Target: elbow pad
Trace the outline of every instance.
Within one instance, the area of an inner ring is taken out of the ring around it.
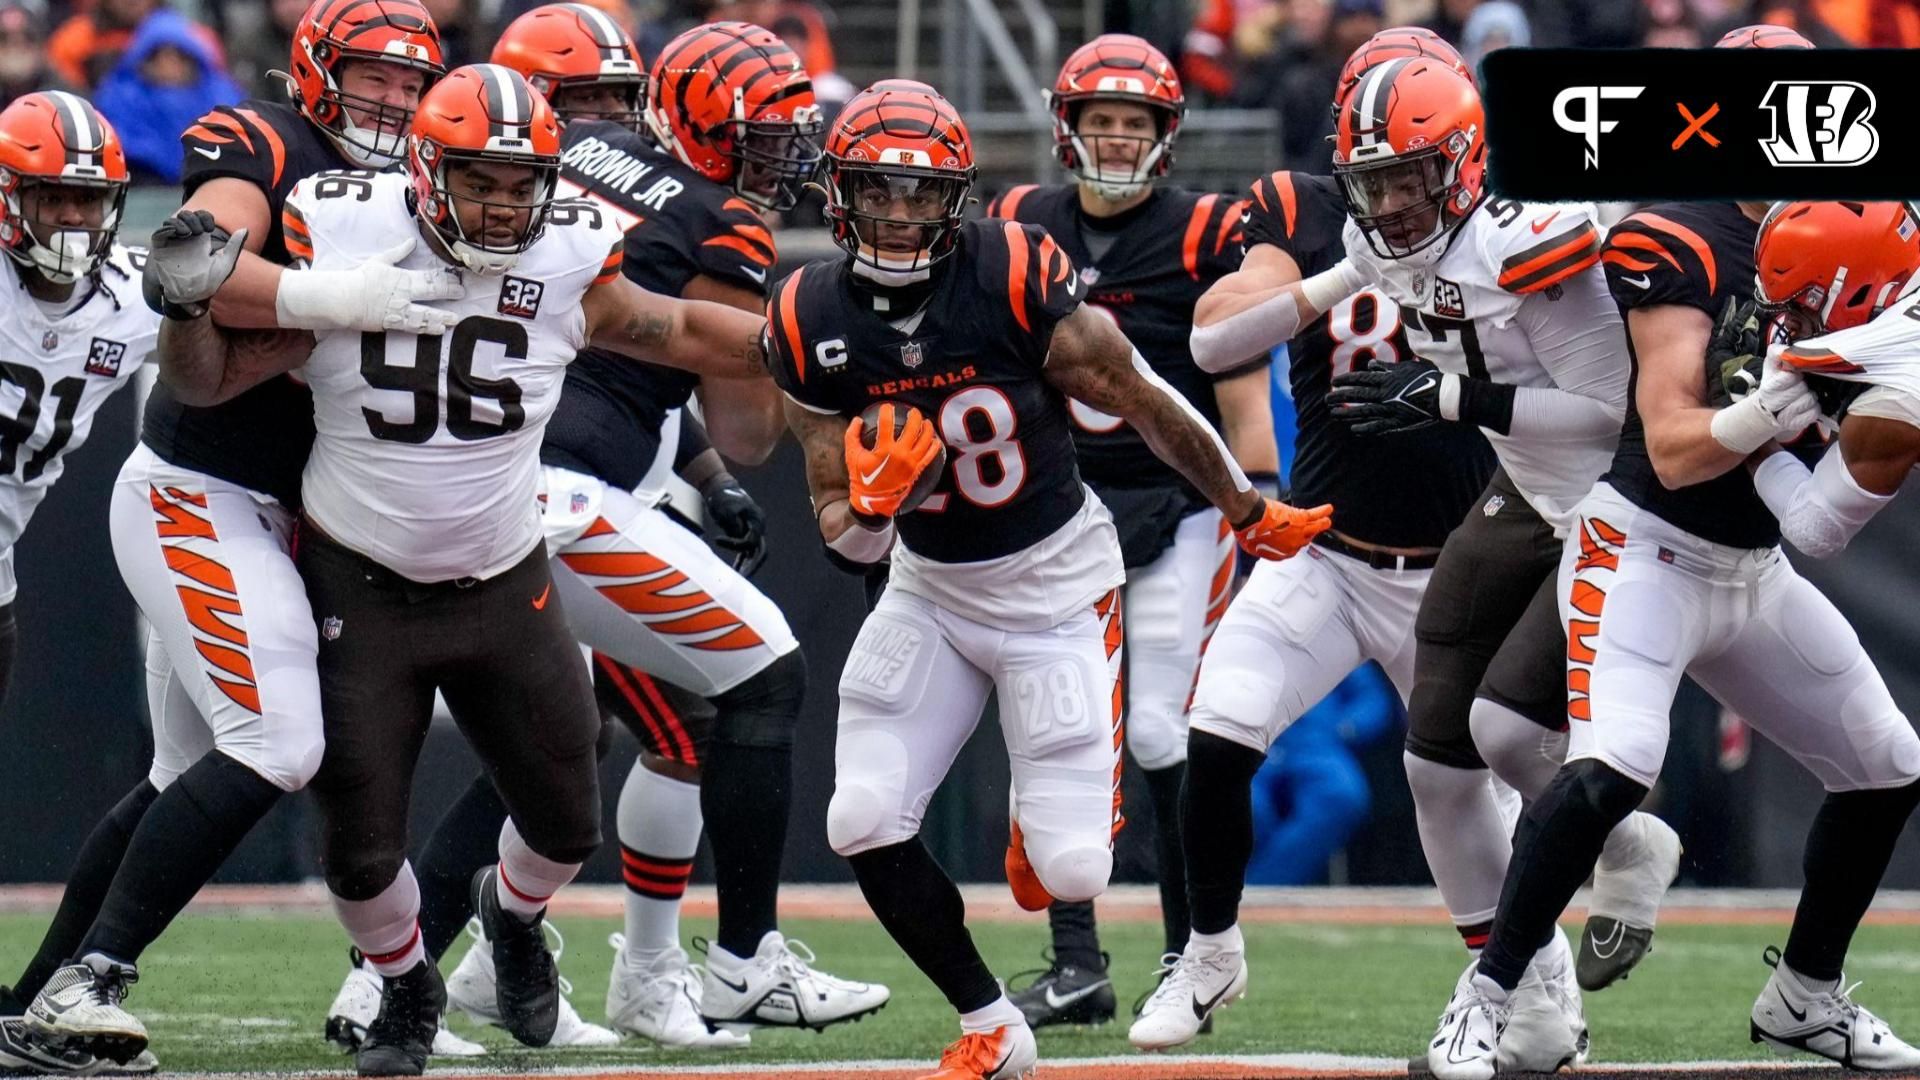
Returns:
[[[1195,362],[1203,371],[1216,374],[1228,371],[1292,339],[1311,318],[1305,318],[1293,291],[1284,291],[1251,308],[1207,326],[1195,327],[1189,342]],[[1333,268],[1299,282],[1299,294],[1316,313],[1323,312],[1360,289],[1366,283],[1350,261],[1343,260]]]

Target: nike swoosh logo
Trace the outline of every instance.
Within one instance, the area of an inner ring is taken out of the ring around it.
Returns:
[[[1795,1009],[1776,988],[1776,993],[1781,999],[1783,1004],[1790,1015],[1798,1022],[1804,1022],[1807,1017],[1807,1011]]]
[[[222,154],[224,148],[215,148],[211,150],[203,147],[195,146],[194,151],[209,160],[218,160]]]
[[[1249,212],[1242,212],[1241,221],[1243,224],[1251,222],[1252,214]]]
[[[1108,981],[1104,980],[1093,985],[1062,995],[1057,994],[1051,985],[1046,988],[1044,994],[1045,1001],[1050,1008],[1060,1009],[1089,996],[1108,985]]]
[[[1650,285],[1650,277],[1643,275],[1637,277],[1633,277],[1622,275],[1621,280],[1626,283],[1641,289],[1647,289]]]
[[[1558,215],[1560,211],[1556,210],[1545,217],[1534,222],[1530,226],[1532,232],[1537,235],[1544,231]]]
[[[712,973],[715,979],[723,985],[735,992],[743,994],[747,992],[747,982],[743,980],[737,984],[728,980],[716,973]]]
[[[1624,923],[1615,921],[1613,932],[1604,941],[1599,937],[1590,933],[1589,938],[1594,955],[1602,959],[1611,959],[1624,939]]]
[[[537,611],[544,610],[550,595],[551,587],[550,581],[538,597],[531,601],[532,607]]]
[[[864,485],[871,485],[884,469],[889,459],[884,459],[869,473],[862,473],[861,480]]]
[[[1204,1021],[1206,1017],[1232,987],[1232,981],[1227,985],[1209,1001],[1203,1004],[1197,996],[1192,997],[1191,1006],[1197,1019]]]
[[[765,269],[755,269],[743,267],[741,272],[750,277],[758,283],[762,285],[766,283],[768,271]]]

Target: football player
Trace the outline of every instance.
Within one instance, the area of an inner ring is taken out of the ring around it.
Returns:
[[[8,359],[0,368],[0,448],[0,700],[4,700],[16,645],[14,548],[37,507],[64,470],[65,456],[84,444],[99,408],[132,377],[153,350],[158,318],[139,300],[137,278],[144,253],[115,242],[130,174],[118,136],[88,101],[70,93],[55,91],[22,95],[0,113],[0,251],[0,290],[12,298],[0,323]],[[29,1034],[23,1013],[50,969],[37,975],[31,970],[13,990],[0,986],[0,1070],[83,1071],[96,1064],[85,1052],[60,1050]]]
[[[1121,550],[1107,509],[1079,480],[1066,401],[1069,397],[1127,422],[1224,514],[1244,548],[1266,559],[1291,556],[1327,525],[1331,507],[1300,511],[1256,493],[1210,426],[1131,347],[1115,324],[1080,304],[1086,287],[1067,253],[1041,229],[1003,220],[961,221],[975,174],[968,132],[950,104],[924,83],[889,79],[854,97],[828,134],[827,215],[847,259],[804,266],[774,288],[767,336],[775,379],[788,396],[786,415],[803,445],[823,541],[844,560],[869,563],[891,554],[891,579],[856,641],[843,672],[829,841],[845,857],[881,923],[960,1014],[962,1037],[946,1049],[934,1078],[953,1080],[1027,1076],[1038,1059],[1031,1029],[971,945],[960,895],[917,836],[924,807],[997,687],[1012,773],[1008,875],[1017,902],[1030,911],[1099,895],[1111,869],[1111,836],[1118,823]]]
[[[1266,356],[1216,376],[1197,369],[1187,347],[1195,301],[1208,286],[1238,265],[1241,201],[1157,186],[1170,167],[1186,103],[1178,75],[1162,53],[1140,38],[1115,33],[1083,45],[1065,61],[1051,93],[1056,158],[1075,178],[1071,184],[1016,187],[988,206],[987,214],[1043,227],[1079,269],[1088,306],[1111,315],[1158,375],[1174,387],[1220,432],[1240,465],[1264,495],[1276,493],[1278,460],[1272,429]],[[1068,403],[1080,475],[1113,514],[1128,577],[1121,596],[1126,613],[1124,730],[1133,759],[1143,771],[1152,803],[1165,939],[1163,953],[1180,954],[1187,939],[1184,860],[1179,831],[1179,797],[1186,759],[1185,710],[1204,645],[1226,602],[1234,570],[1234,545],[1221,514],[1125,422],[1078,402]],[[1116,1004],[1089,902],[1055,904],[1049,908],[1052,943],[1049,968],[1011,998],[1034,1027],[1058,1023],[1102,1023],[1113,1018]]]
[[[887,1002],[886,988],[837,980],[813,971],[777,931],[776,903],[788,808],[792,737],[805,685],[805,662],[781,613],[764,594],[664,511],[632,495],[661,450],[662,424],[698,390],[715,440],[735,461],[760,462],[784,427],[771,382],[712,378],[589,349],[568,370],[564,391],[542,446],[544,514],[555,577],[577,637],[596,650],[594,673],[601,711],[622,719],[643,743],[642,757],[626,779],[617,811],[628,913],[607,996],[610,1025],[669,1045],[724,1048],[744,1044],[745,1037],[709,1024],[757,1023],[817,1027],[862,1016]],[[607,15],[583,4],[539,7],[505,29],[492,59],[521,73],[554,104],[563,129],[561,192],[582,195],[626,233],[623,273],[651,292],[717,301],[758,314],[776,251],[755,207],[788,210],[818,158],[819,114],[797,55],[769,31],[742,23],[714,23],[688,31],[664,48],[644,89],[632,43]],[[444,950],[468,912],[461,884],[488,856],[478,841],[496,833],[506,813],[490,778],[483,775],[438,827],[422,863],[423,936],[430,956]],[[705,816],[712,824],[721,923],[702,975],[679,944],[678,914]],[[708,447],[700,421],[683,417],[679,432],[701,439],[681,450],[682,468],[720,518],[745,495]],[[448,979],[451,1005],[492,1020],[492,980],[484,949],[475,949]]]
[[[1818,401],[1794,368],[1770,363],[1753,392],[1719,410],[1708,399],[1708,366],[1729,349],[1710,312],[1728,307],[1758,274],[1760,293],[1794,337],[1860,328],[1902,289],[1920,265],[1920,223],[1903,203],[1789,203],[1776,206],[1754,230],[1758,206],[1658,205],[1624,220],[1607,242],[1608,281],[1628,314],[1638,372],[1628,422],[1611,469],[1582,502],[1559,574],[1568,639],[1568,713],[1574,721],[1568,760],[1522,820],[1495,927],[1475,969],[1462,975],[1428,1059],[1437,1077],[1492,1077],[1512,988],[1600,852],[1606,834],[1652,789],[1665,758],[1669,709],[1683,673],[1805,765],[1828,790],[1806,842],[1804,888],[1785,950],[1765,950],[1773,973],[1751,1010],[1751,1038],[1863,1069],[1913,1070],[1920,1053],[1849,996],[1841,971],[1848,947],[1920,795],[1920,742],[1842,614],[1788,563],[1779,546],[1781,522],[1817,518],[1805,467],[1777,448],[1818,418]],[[1799,349],[1805,367],[1858,368],[1844,353],[1816,344]],[[1829,470],[1824,490],[1846,492],[1845,447]]]
[[[540,928],[546,903],[599,841],[595,746],[601,724],[548,567],[539,509],[539,440],[558,401],[565,368],[586,345],[726,377],[764,378],[760,318],[716,304],[657,296],[621,276],[622,234],[587,204],[555,200],[561,136],[549,105],[516,71],[492,64],[454,71],[423,98],[408,141],[408,176],[337,172],[303,181],[288,199],[284,223],[294,254],[321,270],[356,263],[411,230],[422,242],[407,261],[459,267],[469,285],[438,308],[459,320],[449,335],[321,333],[303,367],[315,395],[317,440],[303,478],[305,524],[298,558],[323,640],[318,659],[329,747],[313,786],[324,818],[323,860],[342,921],[364,955],[384,969],[383,1004],[358,1053],[362,1073],[417,1074],[424,1066],[446,992],[419,939],[417,888],[405,862],[408,789],[438,689],[481,755],[511,812],[500,834],[500,859],[473,879],[474,906],[492,955],[499,1022],[525,1045],[549,1043],[557,1022],[559,983]],[[163,327],[161,349],[237,390],[275,370],[236,353],[205,319]]]
[[[155,758],[148,775],[95,827],[77,857],[58,913],[16,990],[36,1000],[36,1023],[60,1041],[121,1060],[141,1054],[146,1032],[119,1004],[138,958],[282,793],[302,788],[319,764],[322,736],[313,623],[289,551],[301,469],[311,442],[312,401],[299,382],[278,377],[215,409],[200,387],[187,390],[163,357],[137,446],[115,482],[110,519],[116,562],[150,629],[146,644],[148,710],[155,729]],[[235,328],[366,329],[436,326],[441,315],[415,302],[457,289],[449,274],[398,269],[392,251],[350,270],[290,272],[278,208],[297,179],[320,170],[398,160],[400,134],[422,89],[440,72],[439,40],[426,10],[411,0],[318,0],[303,16],[291,50],[290,103],[252,102],[211,112],[182,134],[188,218],[207,215],[245,243],[237,268],[214,302],[219,320]],[[242,350],[261,355],[298,342],[287,334],[249,333]],[[164,230],[158,244],[201,245],[181,222]],[[205,276],[208,267],[189,258],[170,266],[172,275]]]
[[[1219,351],[1208,329],[1260,303],[1268,292],[1329,271],[1342,261],[1346,206],[1334,179],[1281,171],[1254,183],[1246,213],[1244,266],[1210,287],[1196,310],[1197,359],[1210,370],[1237,363],[1244,353],[1286,343],[1297,430],[1291,489],[1297,501],[1338,505],[1337,523],[1298,559],[1256,565],[1210,641],[1189,715],[1188,779],[1182,816],[1195,935],[1128,1034],[1138,1048],[1163,1050],[1192,1040],[1217,1005],[1238,996],[1247,978],[1237,912],[1253,843],[1252,781],[1273,741],[1363,661],[1377,660],[1405,701],[1413,682],[1414,616],[1446,536],[1463,519],[1493,471],[1493,454],[1478,431],[1463,425],[1435,425],[1393,440],[1359,437],[1333,419],[1326,400],[1332,375],[1413,357],[1398,305],[1372,286],[1340,300],[1285,341],[1269,337]],[[1424,28],[1393,28],[1377,34],[1348,60],[1341,82],[1349,88],[1365,70],[1392,58],[1426,55],[1466,69],[1449,45]]]

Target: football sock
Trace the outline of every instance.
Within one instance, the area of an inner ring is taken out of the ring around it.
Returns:
[[[420,890],[410,863],[403,863],[394,881],[370,899],[357,901],[331,896],[337,918],[353,943],[374,970],[385,978],[403,975],[426,958],[419,923]]]
[[[1090,901],[1067,902],[1058,900],[1047,908],[1055,962],[1058,966],[1079,968],[1084,971],[1100,972],[1105,970],[1106,964],[1100,950],[1095,921],[1094,904]]]
[[[1183,951],[1192,924],[1187,902],[1185,852],[1182,838],[1180,812],[1186,765],[1182,762],[1163,769],[1143,770],[1154,813],[1159,892],[1162,909],[1165,953],[1179,954]]]
[[[1488,769],[1462,769],[1434,762],[1408,751],[1402,755],[1409,786],[1413,793],[1419,837],[1431,873],[1454,923],[1470,949],[1482,926],[1493,918],[1512,849],[1512,831],[1503,818]]]
[[[510,817],[502,826],[499,835],[499,872],[496,878],[496,895],[501,908],[528,922],[541,916],[551,898],[578,874],[581,863],[564,863],[549,859],[532,850],[520,835]]]
[[[790,804],[791,747],[748,746],[715,739],[703,768],[700,801],[712,850],[719,919],[715,942],[739,956],[753,956],[763,936],[778,928],[777,898]]]
[[[1555,923],[1593,868],[1609,832],[1643,800],[1649,789],[1597,760],[1581,759],[1565,766],[1523,816],[1514,842],[1511,864],[1507,872],[1492,933],[1480,955],[1479,971],[1507,990],[1515,989],[1534,954],[1548,943],[1557,928]]]
[[[1179,817],[1185,846],[1187,888],[1193,932],[1218,935],[1236,925],[1246,870],[1254,845],[1251,781],[1265,761],[1265,755],[1241,745],[1198,730],[1189,734],[1189,757]]]
[[[1025,1018],[1021,1011],[1002,993],[997,999],[978,1009],[963,1012],[960,1017],[962,1031],[966,1033],[990,1033],[1006,1026],[1026,1024]]]
[[[284,794],[281,789],[234,759],[214,749],[201,758],[155,799],[137,825],[94,923],[75,954],[97,952],[133,964],[210,879],[247,834]]]
[[[443,814],[423,850],[418,870],[420,898],[420,926],[426,954],[437,961],[448,951],[472,915],[471,886],[476,871],[497,859],[499,831],[509,812],[488,775],[483,772]]]
[[[692,869],[702,827],[699,786],[653,772],[637,761],[629,773],[619,797],[616,819],[623,866],[626,953],[637,969],[646,970],[661,953],[678,946],[680,907]]]
[[[57,969],[78,955],[80,942],[95,921],[140,820],[161,793],[144,777],[89,833],[70,871],[61,900],[39,947],[12,989],[24,1001],[32,1001]]]
[[[1805,883],[1782,958],[1804,980],[1837,981],[1853,935],[1873,899],[1899,837],[1920,799],[1920,780],[1897,788],[1828,793],[1809,831],[1803,855]]]
[[[975,947],[964,921],[964,905],[960,892],[917,836],[901,843],[852,855],[848,859],[860,888],[874,914],[902,950],[945,996],[955,1010],[963,1014],[986,1008],[1003,996],[1000,986]]]

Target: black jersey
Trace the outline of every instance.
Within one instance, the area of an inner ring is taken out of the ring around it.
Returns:
[[[1071,257],[1086,288],[1084,301],[1110,314],[1153,369],[1218,430],[1221,418],[1213,386],[1223,376],[1205,373],[1193,362],[1190,343],[1195,303],[1214,281],[1238,268],[1242,253],[1240,227],[1244,204],[1227,196],[1172,189],[1156,190],[1145,202],[1110,221],[1092,222],[1080,211],[1077,185],[1023,186],[1013,188],[989,205],[987,215],[1042,226]],[[1074,401],[1069,407],[1082,476],[1097,487],[1182,489],[1192,510],[1211,505],[1177,470],[1157,457],[1131,425]],[[1112,243],[1100,258],[1091,254],[1085,230],[1092,226],[1106,232]]]
[[[162,460],[273,496],[289,507],[298,507],[301,475],[315,436],[311,393],[294,379],[281,374],[224,403],[204,408],[181,405],[164,381],[156,382],[146,404],[141,438]],[[317,172],[353,167],[321,130],[286,103],[250,101],[239,107],[217,106],[182,134],[185,196],[190,198],[200,185],[220,177],[235,177],[257,187],[267,197],[270,225],[261,256],[280,265],[292,261],[281,230],[284,198],[298,181]]]
[[[1654,205],[1621,221],[1610,232],[1602,255],[1610,291],[1623,311],[1661,305],[1684,305],[1699,309],[1710,319],[1717,318],[1729,298],[1750,299],[1755,275],[1753,252],[1758,225],[1732,203],[1669,203]],[[1673,491],[1660,483],[1647,452],[1644,426],[1636,407],[1637,360],[1634,356],[1634,382],[1630,382],[1627,412],[1618,448],[1604,479],[1630,501],[1689,533],[1718,544],[1746,548],[1766,548],[1779,542],[1778,523],[1759,497],[1745,468],[1736,467],[1710,480]]]
[[[679,297],[690,281],[701,275],[764,295],[776,256],[773,237],[751,206],[627,128],[607,122],[578,122],[568,125],[561,174],[563,193],[586,196],[572,212],[609,214],[626,233],[623,267],[627,277],[649,291]],[[700,382],[697,374],[588,349],[569,367],[561,400],[546,432],[541,454],[544,463],[589,474],[625,490],[639,484],[658,453],[660,431],[669,410],[683,405]]]
[[[937,266],[931,295],[910,332],[895,328],[856,287],[844,260],[817,260],[780,281],[769,304],[768,349],[775,382],[802,407],[851,419],[875,401],[889,401],[914,407],[933,421],[946,447],[947,463],[932,495],[915,511],[897,518],[899,537],[914,553],[943,563],[976,562],[1014,554],[1055,533],[1079,512],[1086,494],[1076,464],[1066,399],[1046,381],[1042,371],[1056,324],[1079,306],[1083,290],[1071,260],[1043,230],[1009,221],[981,220],[963,225],[956,248]]]
[[[1333,417],[1325,399],[1334,373],[1362,369],[1375,359],[1394,362],[1415,355],[1404,332],[1399,306],[1372,287],[1347,299],[1300,330],[1289,344],[1289,378],[1296,414],[1296,441],[1290,481],[1294,505],[1334,504],[1334,528],[1365,543],[1394,547],[1437,547],[1462,520],[1484,488],[1496,465],[1493,451],[1477,428],[1461,424],[1437,424],[1413,432],[1383,437],[1357,436]],[[1344,257],[1345,206],[1334,178],[1280,171],[1255,182],[1244,230],[1246,246],[1269,243],[1292,256],[1304,278],[1331,268]]]

